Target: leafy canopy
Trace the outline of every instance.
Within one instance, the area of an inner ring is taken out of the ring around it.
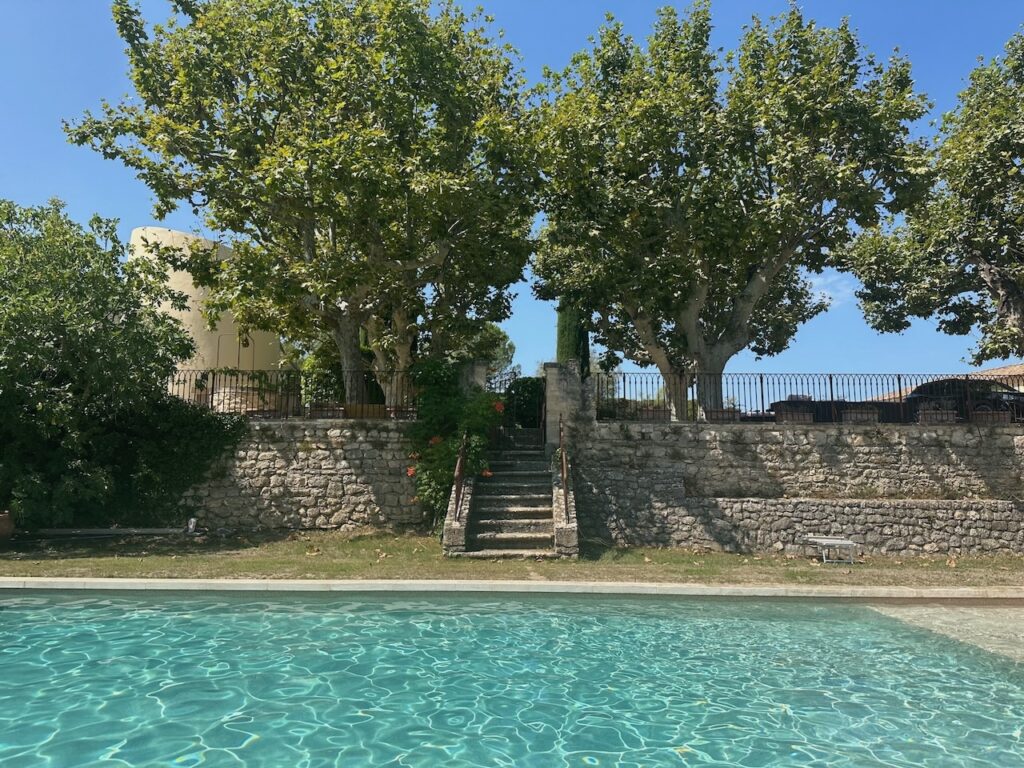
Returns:
[[[981,338],[974,354],[975,362],[1024,354],[1024,34],[1017,34],[1007,44],[1004,56],[980,66],[971,73],[968,87],[961,93],[958,107],[944,117],[935,159],[936,182],[930,195],[896,226],[878,227],[862,235],[850,253],[851,266],[866,286],[860,296],[869,321],[880,331],[903,331],[912,317],[937,317],[940,330],[957,336],[979,331]]]
[[[711,20],[708,3],[699,2],[682,18],[671,8],[662,9],[646,48],[638,44],[610,17],[589,49],[577,54],[564,72],[547,75],[547,99],[541,110],[541,152],[547,182],[541,196],[547,219],[536,269],[542,297],[558,296],[587,312],[599,342],[641,364],[656,364],[663,373],[676,375],[690,369],[719,373],[732,355],[748,346],[759,355],[776,354],[786,347],[800,325],[826,307],[805,278],[829,264],[834,251],[849,240],[854,226],[872,226],[882,213],[898,213],[920,192],[926,168],[925,146],[909,137],[908,124],[925,114],[926,100],[914,91],[908,61],[894,56],[885,67],[866,54],[847,22],[832,30],[805,20],[796,7],[769,23],[754,19],[735,52],[722,56],[710,44]]]
[[[129,259],[115,232],[116,222],[94,218],[88,231],[68,219],[59,203],[28,209],[0,199],[0,353],[0,509],[13,511],[20,523],[31,526],[92,522],[153,522],[172,511],[180,495],[203,474],[207,465],[238,432],[234,423],[178,401],[167,393],[166,382],[179,363],[193,355],[192,340],[176,321],[159,309],[163,303],[184,301],[166,289],[163,273],[148,259]]]
[[[242,326],[275,330],[297,340],[335,339],[343,367],[360,370],[359,332],[364,329],[379,368],[409,367],[419,335],[435,332],[446,340],[474,330],[483,319],[499,319],[509,312],[508,286],[519,279],[531,249],[529,235],[536,172],[520,76],[510,48],[491,38],[481,15],[467,16],[448,0],[180,0],[170,21],[149,27],[131,0],[115,0],[113,7],[117,29],[127,45],[135,96],[66,126],[70,139],[132,167],[156,195],[156,214],[161,217],[183,202],[204,215],[211,229],[233,234],[234,259],[221,263],[212,253],[192,253],[186,263],[198,282],[213,287],[214,308],[231,309]]]

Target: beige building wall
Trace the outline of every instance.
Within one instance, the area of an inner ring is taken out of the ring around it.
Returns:
[[[172,288],[185,294],[188,298],[189,308],[183,312],[166,306],[166,311],[179,319],[195,340],[196,354],[191,360],[182,365],[182,369],[201,370],[232,368],[243,370],[273,370],[278,368],[281,357],[281,346],[276,334],[256,331],[247,335],[245,344],[232,315],[226,312],[221,317],[215,329],[210,329],[201,311],[207,296],[207,290],[195,286],[189,274],[183,271],[170,271],[168,282]],[[193,245],[212,246],[212,242],[189,234],[161,227],[140,227],[132,231],[130,241],[135,257],[147,255],[146,242],[186,249]],[[231,259],[231,250],[219,245],[219,252],[223,259]]]

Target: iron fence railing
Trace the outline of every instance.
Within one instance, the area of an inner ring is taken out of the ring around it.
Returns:
[[[310,372],[294,370],[245,371],[230,369],[212,370],[182,370],[173,375],[167,385],[170,393],[187,401],[202,405],[217,412],[244,415],[253,418],[372,418],[415,419],[417,414],[417,397],[408,372],[392,371],[384,373],[358,372]]]
[[[659,421],[743,421],[875,423],[952,423],[962,421],[995,424],[1024,421],[1024,375],[1006,375],[997,373],[945,374],[781,374],[763,373],[692,374],[666,378],[657,372],[596,374],[592,376],[598,420]]]

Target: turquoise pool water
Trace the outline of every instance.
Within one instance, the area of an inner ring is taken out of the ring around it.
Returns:
[[[866,607],[794,603],[679,601],[645,599],[293,596],[158,595],[154,596],[0,594],[0,766],[376,766],[1000,766],[1024,766],[1024,666],[880,616]]]

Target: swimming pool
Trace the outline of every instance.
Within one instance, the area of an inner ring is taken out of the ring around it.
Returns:
[[[724,765],[759,766],[1024,766],[1024,666],[880,615],[863,605],[595,597],[276,595],[171,594],[155,595],[0,593],[0,766],[166,765],[255,766],[663,766]]]

